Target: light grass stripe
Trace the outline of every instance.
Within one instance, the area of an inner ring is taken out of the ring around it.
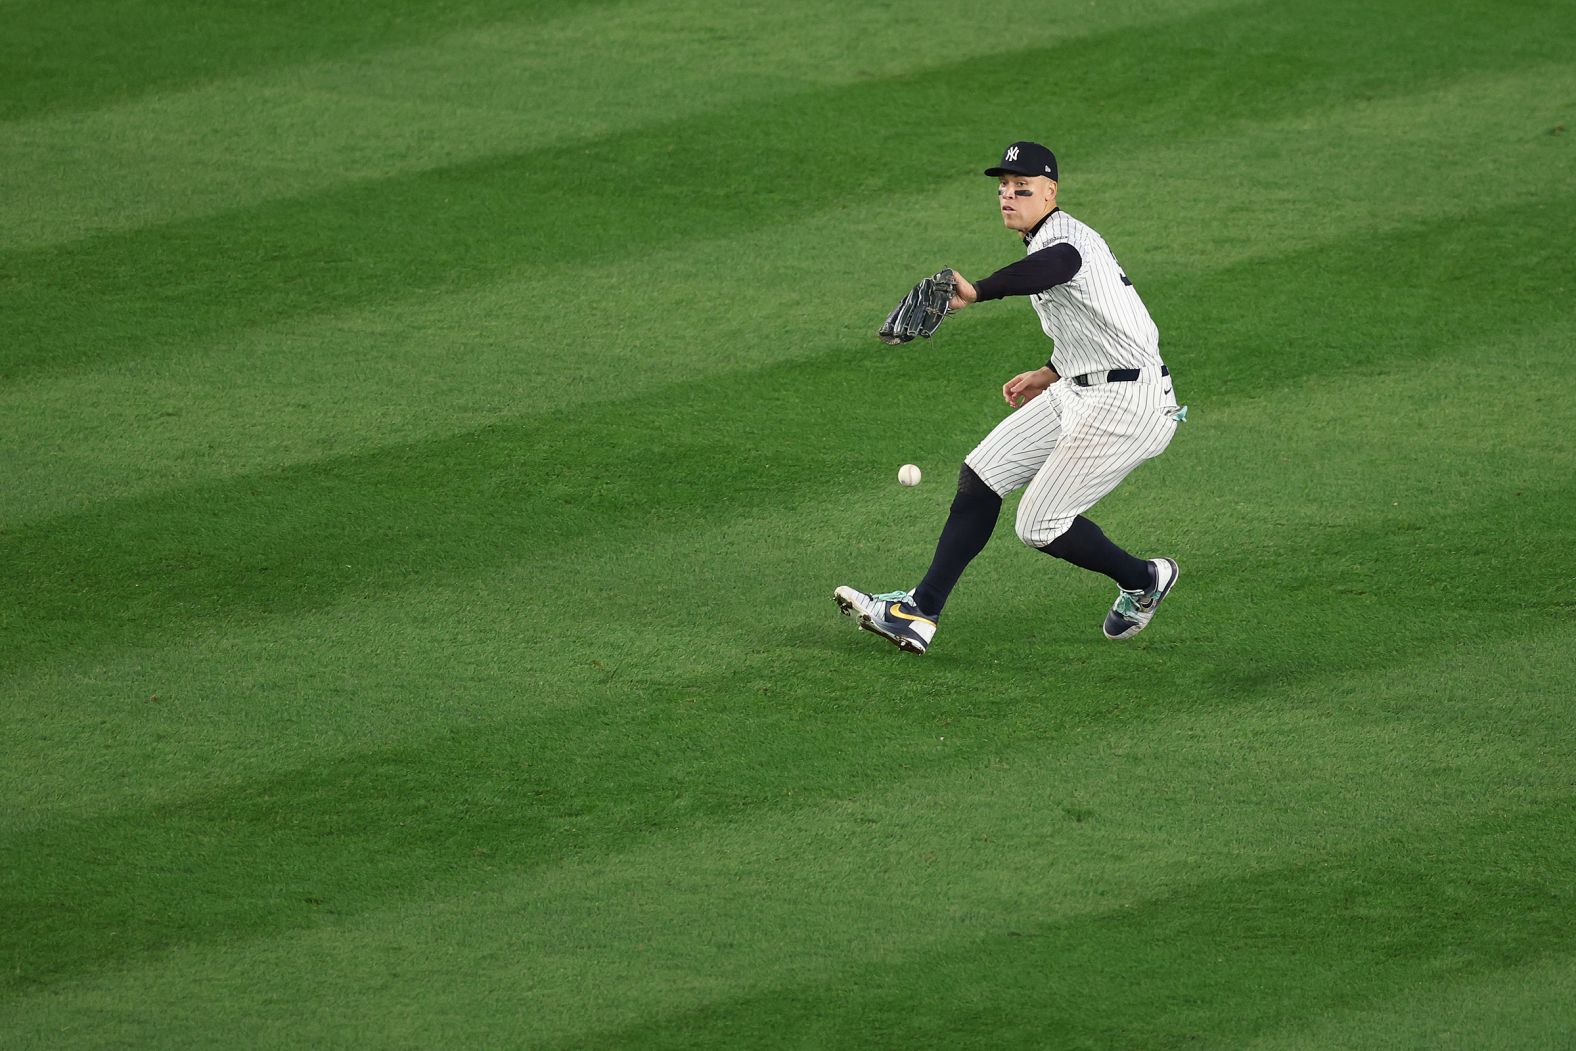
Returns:
[[[84,0],[64,6],[45,0],[8,0],[7,34],[0,38],[0,64],[9,88],[0,99],[0,117],[9,120],[36,114],[90,110],[109,101],[172,91],[283,64],[298,64],[392,46],[505,15],[516,17],[587,6],[597,0],[461,0],[416,8],[399,0],[362,0],[356,3],[288,0],[216,8],[202,0]]]
[[[1568,1005],[1576,1002],[1576,961],[1567,951],[1520,966],[1506,967],[1487,974],[1468,973],[1452,979],[1416,982],[1380,1003],[1333,1009],[1240,1046],[1246,1051],[1325,1051],[1330,1048],[1383,1048],[1398,1051],[1525,1051],[1536,1048],[1558,1049],[1570,1045],[1573,1028]],[[1223,1051],[1229,1045],[1214,1044]]]

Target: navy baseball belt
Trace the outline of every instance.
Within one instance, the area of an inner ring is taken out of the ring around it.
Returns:
[[[1076,385],[1086,387],[1099,383],[1112,382],[1132,382],[1140,379],[1141,369],[1116,369],[1104,373],[1092,372],[1071,377],[1071,381]],[[1164,377],[1169,375],[1169,368],[1163,364],[1160,369],[1160,375]]]

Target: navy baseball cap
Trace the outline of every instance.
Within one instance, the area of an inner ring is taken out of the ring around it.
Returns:
[[[1021,141],[1010,144],[1003,152],[1002,159],[998,166],[987,169],[984,174],[994,177],[1009,173],[1032,176],[1040,175],[1054,180],[1058,179],[1057,161],[1052,151],[1039,143],[1028,141]]]

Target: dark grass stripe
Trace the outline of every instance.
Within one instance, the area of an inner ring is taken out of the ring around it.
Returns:
[[[1105,1049],[1194,1047],[1207,1040],[1242,1042],[1332,1010],[1377,1004],[1422,984],[1453,982],[1572,953],[1568,933],[1576,921],[1576,839],[1566,834],[1576,796],[1531,799],[1461,826],[1411,832],[1314,860],[1188,887],[1170,896],[1095,915],[1045,922],[1026,910],[1020,922],[912,959],[840,968],[813,984],[777,988],[556,1045],[587,1048],[803,1047],[838,1046]]]
[[[464,577],[499,563],[558,556],[612,530],[625,535],[729,517],[792,493],[820,492],[857,455],[846,439],[844,421],[861,396],[848,394],[877,381],[894,405],[955,400],[934,376],[906,370],[900,357],[852,357],[842,349],[748,373],[748,387],[772,393],[769,421],[714,377],[464,434],[122,500],[0,534],[0,622],[10,640],[3,665],[13,672],[88,646],[157,645],[180,638],[199,623],[317,609],[348,593],[369,594]],[[1237,286],[1252,309],[1233,319],[1186,305],[1164,310],[1196,311],[1164,331],[1185,396],[1200,405],[1313,377],[1449,356],[1529,326],[1562,322],[1560,289],[1569,287],[1573,262],[1541,238],[1551,221],[1576,222],[1576,201],[1557,209],[1536,204],[1444,220],[1347,245],[1237,266],[1212,278],[1217,295]],[[1374,257],[1390,260],[1409,286],[1404,295],[1377,295],[1368,263]],[[1471,265],[1483,253],[1541,257],[1540,265],[1478,274]],[[741,453],[786,426],[794,440],[776,443],[769,475]],[[964,318],[948,368],[979,376]],[[1322,323],[1318,304],[1342,303],[1347,314],[1336,326]],[[1001,329],[1026,342],[1021,316]],[[1460,267],[1460,282],[1441,280],[1441,267]]]
[[[421,41],[438,34],[499,19],[522,19],[593,6],[592,0],[563,0],[553,3],[524,0],[446,0],[440,3],[409,3],[404,0],[252,0],[217,4],[199,0],[71,0],[12,0],[4,5],[4,31],[0,33],[0,121],[123,103],[154,92],[171,91],[267,69],[338,58]]]
[[[908,76],[792,96],[771,105],[750,104],[578,144],[521,152],[94,239],[70,247],[0,253],[0,287],[11,332],[0,354],[0,371],[17,379],[29,371],[165,353],[271,321],[460,288],[520,268],[592,264],[766,222],[780,224],[839,201],[901,194],[971,173],[1001,142],[1024,134],[1016,116],[927,123],[927,147],[916,156],[911,128],[915,113],[948,113],[957,98],[992,97],[1006,68],[1024,83],[1042,70],[1056,103],[1044,119],[1075,180],[1078,166],[1114,149],[1220,133],[1224,127],[1423,87],[1469,74],[1565,57],[1550,31],[1560,18],[1543,7],[1507,11],[1399,60],[1371,4],[1334,18],[1326,5],[1299,11],[1271,6],[1211,13],[1158,26],[1121,30],[1060,46],[1010,51]],[[614,156],[635,190],[617,208],[617,232],[588,226],[587,178]],[[1422,31],[1446,16],[1421,3],[1408,15]],[[1106,113],[1124,113],[1116,141]]]

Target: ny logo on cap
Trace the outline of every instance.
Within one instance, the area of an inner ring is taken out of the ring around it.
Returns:
[[[1007,149],[1004,155],[1004,160],[1009,162],[1017,160],[1019,155],[1019,146],[1013,145]]]

